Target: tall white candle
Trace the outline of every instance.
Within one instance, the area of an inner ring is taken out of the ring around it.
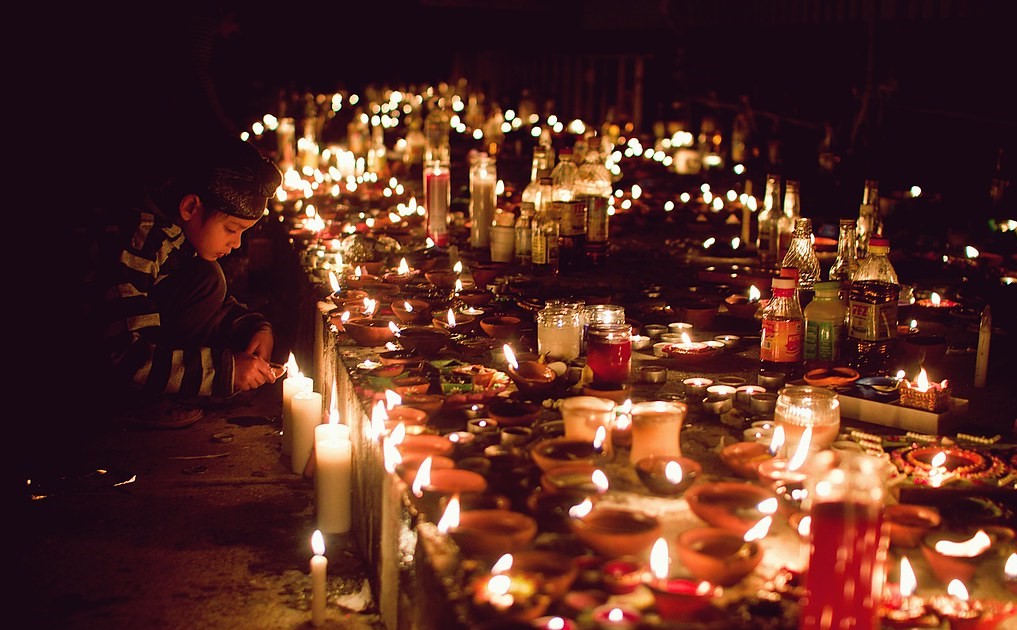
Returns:
[[[309,391],[303,391],[294,395],[292,400],[293,422],[293,435],[291,461],[291,469],[293,473],[303,475],[314,445],[315,428],[322,423],[322,396],[319,392]]]
[[[313,626],[320,626],[324,624],[326,607],[326,583],[327,559],[324,555],[325,549],[324,540],[320,531],[316,530],[312,536],[311,545],[314,554],[310,561],[310,570],[312,582],[312,596],[311,600],[312,622]]]
[[[348,425],[329,422],[315,427],[315,486],[317,525],[319,529],[327,533],[347,533],[351,527],[352,456]]]
[[[285,378],[283,384],[282,437],[282,454],[287,456],[292,454],[293,436],[293,424],[292,401],[294,395],[300,392],[313,390],[313,379],[304,376],[297,371]]]
[[[986,385],[988,363],[992,326],[992,322],[990,306],[986,305],[983,310],[979,329],[979,333],[976,357],[976,367],[974,381],[974,386],[979,389]]]

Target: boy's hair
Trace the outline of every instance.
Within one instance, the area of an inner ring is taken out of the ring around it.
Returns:
[[[275,193],[282,180],[281,173],[272,161],[264,157],[253,144],[233,137],[216,139],[207,145],[198,148],[185,159],[186,165],[171,184],[172,193],[179,198],[188,194],[197,194],[206,208],[244,219],[258,219],[263,215],[268,199]]]

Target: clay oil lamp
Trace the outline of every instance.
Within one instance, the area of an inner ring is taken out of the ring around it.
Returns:
[[[423,358],[420,354],[410,350],[396,348],[379,353],[378,357],[381,363],[386,365],[397,364],[419,364]]]
[[[530,455],[534,462],[545,472],[565,464],[585,464],[593,466],[599,466],[605,464],[608,459],[608,453],[605,448],[606,438],[606,431],[605,427],[598,427],[597,436],[592,442],[586,439],[576,439],[565,437],[554,438],[542,440],[534,444],[530,451]]]
[[[808,456],[811,442],[811,427],[807,427],[803,433],[794,453],[789,459],[782,457],[774,457],[760,462],[757,468],[757,473],[760,480],[768,485],[781,501],[780,505],[790,512],[797,511],[806,497],[805,483],[808,477],[802,468]],[[769,447],[771,453],[778,453],[784,444],[784,434],[783,427],[777,426],[774,431]]]
[[[488,336],[494,339],[505,340],[513,339],[518,336],[521,325],[521,319],[514,316],[502,315],[500,316],[491,316],[485,317],[480,320],[480,327]]]
[[[677,312],[683,321],[690,323],[698,330],[707,329],[712,325],[717,314],[719,305],[708,300],[702,299],[696,299],[694,300],[686,300],[678,304]]]
[[[557,378],[557,373],[547,365],[535,360],[529,360],[517,361],[514,353],[509,345],[505,344],[503,348],[504,355],[507,362],[507,373],[523,395],[536,397],[547,394],[552,388]]]
[[[406,407],[410,407],[423,410],[429,419],[443,407],[445,400],[444,396],[437,394],[428,394],[407,394],[402,397],[402,405]]]
[[[777,505],[777,497],[773,492],[758,485],[734,481],[716,481],[714,482],[699,482],[686,490],[684,497],[693,513],[708,524],[721,529],[726,529],[739,535],[743,535],[763,517],[775,513]]]
[[[741,319],[753,319],[761,304],[761,292],[754,285],[750,287],[747,295],[732,294],[724,299],[724,306],[731,316]]]
[[[355,267],[353,272],[344,277],[345,287],[353,289],[363,289],[365,284],[373,284],[382,282],[382,278],[376,275],[371,274],[367,272],[362,262]]]
[[[405,258],[402,258],[398,267],[393,271],[384,274],[382,278],[384,282],[395,284],[399,286],[403,286],[419,274],[419,270],[411,268]]]
[[[401,405],[397,405],[387,409],[387,414],[388,418],[385,422],[386,430],[390,431],[395,428],[398,424],[402,424],[407,427],[413,426],[417,426],[426,424],[427,418],[427,413],[417,408]]]
[[[455,334],[466,334],[474,327],[475,317],[459,313],[455,313],[453,309],[447,309],[442,311],[432,312],[432,323],[435,328],[442,329]]]
[[[572,532],[583,544],[604,558],[616,558],[629,555],[637,556],[646,551],[660,535],[662,528],[660,521],[654,516],[639,511],[616,507],[606,507],[600,502],[595,507],[591,500],[587,499],[570,510],[569,526]]]
[[[498,425],[504,427],[526,427],[531,426],[541,412],[542,407],[535,403],[516,400],[504,397],[496,397],[487,406],[487,411],[491,418],[497,421]]]
[[[440,456],[414,454],[406,457],[402,457],[400,462],[395,467],[395,471],[408,486],[412,486],[419,469],[424,462],[430,459],[429,467],[433,471],[454,468],[456,463],[451,458]]]
[[[758,480],[757,468],[764,461],[774,457],[765,443],[751,441],[733,443],[723,447],[720,453],[720,459],[734,472],[741,477],[751,480]]]
[[[454,289],[455,282],[458,278],[458,274],[453,269],[433,269],[425,272],[424,275],[427,280],[438,289],[450,292]]]
[[[891,545],[903,548],[914,548],[919,546],[927,534],[941,524],[941,516],[937,508],[931,506],[911,504],[893,504],[884,506],[883,510],[884,520],[889,524],[890,540]]]
[[[458,301],[474,309],[480,309],[490,303],[494,296],[490,291],[482,288],[461,288],[458,284],[453,296],[454,300]]]
[[[449,500],[449,503],[437,525],[440,532],[447,533],[464,553],[471,556],[490,557],[500,557],[501,554],[515,552],[525,548],[533,541],[537,533],[537,523],[532,517],[518,512],[507,510],[473,510],[461,512],[458,499]]]
[[[404,324],[425,324],[431,320],[429,303],[418,299],[409,299],[407,300],[396,300],[391,303],[390,307],[396,317]]]
[[[345,332],[360,346],[371,347],[383,346],[388,342],[393,340],[398,329],[393,321],[381,318],[365,317],[367,318],[355,318],[347,320],[344,325]]]
[[[930,381],[924,367],[922,367],[914,382],[903,379],[899,388],[900,405],[936,413],[942,413],[950,407],[951,401],[951,388],[946,379],[938,383]]]
[[[765,536],[773,519],[767,515],[741,536],[729,530],[713,527],[696,527],[681,532],[676,540],[677,554],[681,562],[692,575],[698,579],[722,586],[734,586],[757,567],[762,558],[763,550],[758,540]]]
[[[951,312],[955,311],[961,306],[959,302],[944,298],[938,293],[933,291],[928,298],[920,299],[915,302],[914,308],[919,318],[925,320],[940,321],[948,316]]]
[[[612,603],[608,603],[593,609],[591,616],[595,628],[599,630],[633,630],[638,627],[642,619],[641,613],[633,607]]]
[[[455,446],[442,436],[431,434],[406,434],[398,445],[398,449],[404,458],[416,455],[425,457],[429,455],[451,457]]]
[[[392,380],[394,390],[403,397],[413,394],[425,394],[430,387],[430,382],[426,377],[422,376],[407,375],[396,377]]]
[[[397,330],[396,337],[400,346],[417,354],[424,357],[434,357],[447,345],[450,339],[450,332],[443,328],[420,325],[408,325]]]
[[[612,594],[624,594],[631,593],[638,587],[646,581],[647,568],[643,560],[633,556],[624,556],[606,561],[601,567],[603,584],[606,591]]]
[[[886,587],[879,613],[883,626],[895,628],[935,627],[940,625],[922,598],[915,595],[917,580],[909,560],[906,556],[901,558],[900,565],[899,582],[895,585],[891,584]]]
[[[993,539],[984,529],[980,529],[972,535],[967,535],[954,533],[944,534],[929,533],[923,540],[922,551],[933,572],[942,583],[946,584],[953,580],[958,580],[969,583],[983,557],[992,547]]]
[[[429,520],[434,521],[437,517],[443,498],[469,493],[484,493],[488,487],[486,479],[482,476],[472,471],[455,468],[432,468],[432,459],[429,455],[422,462],[417,469],[410,487],[418,509]]]
[[[472,581],[472,602],[478,616],[510,622],[524,623],[540,617],[551,603],[551,597],[543,591],[542,576],[517,568],[513,553],[506,553],[501,555],[488,574],[479,576]]]
[[[609,490],[609,481],[602,469],[587,463],[571,463],[552,467],[541,475],[541,487],[545,492],[552,493],[574,491],[581,493],[586,496],[601,496]]]
[[[469,266],[475,287],[485,288],[494,282],[496,278],[504,273],[508,266],[503,263],[476,263]]]
[[[523,549],[513,553],[514,559],[513,568],[520,571],[537,576],[542,591],[554,601],[561,599],[571,588],[579,572],[579,567],[575,558],[567,554],[550,550],[538,549]]]
[[[531,492],[526,499],[526,506],[529,513],[539,524],[541,531],[546,531],[558,533],[569,533],[570,509],[588,499],[594,504],[599,497],[595,494],[591,495],[585,491],[568,486],[550,493],[542,487]]]
[[[681,341],[670,343],[662,348],[663,356],[670,359],[680,367],[685,367],[698,364],[719,354],[717,348],[704,342],[694,342],[686,331],[680,334]]]
[[[639,460],[636,464],[636,471],[643,484],[653,493],[662,496],[679,496],[692,484],[696,481],[702,472],[702,466],[696,461],[686,457],[676,456],[650,455]]]
[[[942,618],[947,620],[951,630],[993,630],[1004,620],[1017,614],[1017,605],[1013,601],[1005,602],[971,600],[963,581],[954,578],[947,587],[947,594],[933,596],[929,601],[929,606]]]
[[[685,620],[691,618],[709,606],[712,600],[719,596],[722,590],[706,581],[670,577],[670,553],[667,542],[664,538],[658,538],[653,545],[650,556],[650,575],[647,579],[646,584],[654,596],[656,611],[665,620]]]

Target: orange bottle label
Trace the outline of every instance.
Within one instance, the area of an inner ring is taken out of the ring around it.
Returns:
[[[760,354],[761,360],[777,362],[796,362],[802,360],[803,342],[803,322],[799,320],[783,321],[764,320],[762,324]]]

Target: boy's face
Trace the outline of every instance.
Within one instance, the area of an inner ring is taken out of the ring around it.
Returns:
[[[207,208],[196,196],[192,196],[193,201],[189,203],[185,201],[181,205],[182,226],[186,237],[201,258],[208,261],[214,261],[228,254],[234,249],[240,247],[242,233],[255,225],[259,219],[244,219]]]

